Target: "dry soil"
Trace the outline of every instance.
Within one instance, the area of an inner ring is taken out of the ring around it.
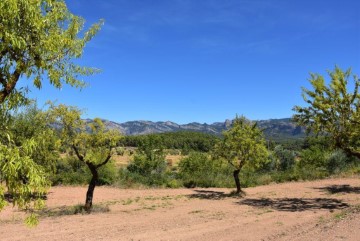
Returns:
[[[66,213],[75,205],[80,204],[85,200],[86,187],[53,187],[48,195],[46,208],[41,215],[39,225],[34,228],[27,228],[23,223],[24,213],[9,206],[0,213],[0,240],[159,240],[288,240],[360,240],[360,178],[356,178],[330,179],[308,182],[299,182],[269,185],[243,189],[247,195],[243,197],[228,195],[233,190],[215,188],[203,189],[199,188],[191,189],[148,189],[140,190],[99,187],[95,188],[94,205],[107,206],[111,209],[107,212],[71,215]]]

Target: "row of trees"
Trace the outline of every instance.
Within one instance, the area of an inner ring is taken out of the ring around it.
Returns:
[[[20,110],[31,103],[27,96],[27,88],[17,88],[18,81],[22,78],[32,80],[33,85],[40,89],[44,80],[48,80],[54,87],[61,88],[63,84],[83,88],[86,84],[78,76],[95,74],[98,70],[77,65],[75,60],[82,56],[85,45],[95,36],[103,22],[92,25],[87,31],[83,31],[84,20],[68,11],[64,0],[1,0],[0,5],[0,122],[1,127],[0,140],[0,176],[2,184],[0,186],[0,210],[6,205],[6,198],[21,208],[32,209],[43,206],[43,198],[50,185],[48,177],[53,167],[53,160],[58,157],[57,148],[71,149],[77,158],[88,167],[92,175],[85,201],[85,209],[90,211],[95,186],[99,177],[98,170],[109,162],[114,148],[121,137],[118,132],[107,130],[98,118],[88,126],[81,120],[81,112],[75,107],[51,104],[48,111],[36,114],[30,119],[36,123],[29,124],[28,116],[22,115]],[[359,90],[360,80],[354,75],[354,89],[348,93],[351,70],[343,71],[337,67],[329,74],[331,79],[328,86],[321,75],[312,74],[310,80],[313,90],[303,89],[303,94],[307,107],[296,106],[294,120],[300,125],[306,126],[310,134],[326,136],[334,148],[339,148],[349,156],[360,157],[360,114]],[[231,129],[225,132],[223,139],[216,144],[212,156],[225,161],[233,168],[233,175],[238,193],[242,191],[238,174],[245,166],[256,167],[268,162],[269,156],[262,133],[255,124],[250,122],[243,117],[237,117]],[[138,171],[140,175],[144,175],[137,166],[147,165],[144,160],[158,161],[161,151],[149,142],[146,148],[140,148],[140,153],[129,170]],[[35,222],[34,216],[30,216],[29,222]]]
[[[214,135],[197,132],[183,131],[177,131],[179,132],[174,132],[154,134],[147,135],[131,136],[126,136],[121,140],[121,145],[133,147],[137,147],[141,146],[144,141],[149,138],[149,136],[159,139],[162,147],[166,149],[179,149],[186,153],[190,151],[209,152],[214,146],[217,141],[220,138]]]

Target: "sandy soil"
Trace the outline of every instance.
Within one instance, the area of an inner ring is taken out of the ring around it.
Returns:
[[[25,214],[10,207],[0,213],[0,240],[360,240],[360,178],[348,178],[346,179],[329,179],[320,181],[277,184],[244,189],[246,196],[241,198],[228,195],[232,190],[211,188],[207,189],[162,189],[128,190],[105,187],[95,188],[94,204],[109,205],[110,211],[105,213],[62,215],[63,211],[84,201],[86,187],[53,187],[48,196],[46,213],[42,215],[39,225],[35,228],[29,229],[21,222]]]

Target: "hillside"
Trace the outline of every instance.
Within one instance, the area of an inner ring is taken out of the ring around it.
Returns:
[[[220,136],[222,132],[229,128],[232,122],[230,119],[223,122],[216,122],[211,124],[194,122],[186,124],[179,124],[169,121],[163,122],[141,121],[132,121],[121,123],[119,123],[107,120],[103,120],[109,129],[117,129],[125,135],[139,135],[159,133],[183,131],[189,131],[200,132]],[[290,118],[286,118],[282,119],[277,119],[261,120],[257,121],[259,128],[263,129],[267,139],[278,141],[281,140],[302,138],[306,135],[304,129],[293,123]]]

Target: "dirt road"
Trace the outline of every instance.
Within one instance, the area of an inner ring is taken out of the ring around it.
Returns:
[[[246,196],[241,198],[228,195],[232,190],[215,188],[203,189],[164,189],[128,190],[105,187],[96,188],[94,203],[109,207],[110,211],[102,213],[69,215],[63,213],[74,205],[82,203],[85,197],[86,187],[53,187],[48,196],[46,211],[40,219],[40,223],[36,228],[30,229],[24,226],[22,222],[24,214],[9,207],[0,213],[0,240],[181,240],[313,240],[360,240],[360,178],[348,178],[346,179],[331,179],[309,182],[277,184],[244,189]]]

